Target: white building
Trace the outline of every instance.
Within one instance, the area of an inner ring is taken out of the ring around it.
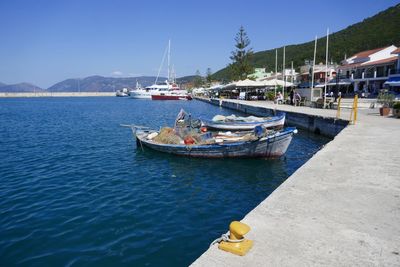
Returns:
[[[390,76],[398,74],[400,66],[399,59],[399,50],[396,46],[392,45],[387,47],[360,52],[343,61],[341,66],[339,68],[339,76],[349,78],[354,84],[354,91],[364,91],[362,92],[377,94],[380,89],[384,88],[386,82]]]

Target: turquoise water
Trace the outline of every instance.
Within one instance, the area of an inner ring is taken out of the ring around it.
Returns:
[[[216,114],[231,114],[235,112],[197,101],[158,101],[100,97],[96,98],[48,98],[0,99],[0,266],[161,266],[184,266],[190,264],[207,249],[211,241],[227,231],[229,223],[233,220],[239,220],[262,201],[291,174],[330,140],[300,131],[293,140],[285,157],[274,160],[252,159],[194,159],[172,156],[148,150],[137,149],[129,129],[120,127],[121,123],[145,125],[155,127],[171,125],[181,107],[197,116],[211,117]]]

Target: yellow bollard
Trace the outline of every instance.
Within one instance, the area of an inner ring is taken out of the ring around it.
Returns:
[[[357,119],[358,103],[358,95],[355,95],[354,99],[353,104],[350,115],[350,123],[355,124]],[[354,120],[353,117],[353,113],[354,115]]]
[[[244,235],[248,233],[250,231],[250,227],[247,225],[243,223],[237,221],[233,221],[230,225],[229,229],[230,231],[229,240],[225,241],[223,241],[218,245],[219,249],[238,255],[243,256],[250,250],[253,245],[253,241],[251,240],[244,239]]]
[[[340,111],[341,107],[341,96],[339,96],[338,101],[337,113],[336,118],[340,118],[340,113],[341,109]]]
[[[354,99],[354,120],[353,124],[355,124],[357,119],[358,105],[358,95],[356,95]]]

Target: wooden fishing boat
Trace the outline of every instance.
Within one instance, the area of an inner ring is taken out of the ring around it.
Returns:
[[[137,142],[137,147],[143,149],[147,147],[157,151],[183,156],[202,158],[253,158],[257,157],[268,158],[276,158],[284,155],[292,139],[293,134],[298,133],[295,127],[289,127],[281,131],[270,131],[269,134],[260,136],[254,135],[253,139],[247,140],[240,137],[245,135],[239,133],[232,136],[223,137],[223,135],[213,137],[204,144],[166,144],[155,141],[154,138],[159,132],[131,126]]]
[[[266,128],[283,127],[285,120],[285,115],[287,115],[283,112],[275,116],[267,117],[256,117],[252,116],[248,117],[237,117],[233,115],[225,117],[225,116],[220,116],[220,120],[217,115],[213,120],[209,120],[201,119],[203,126],[210,128],[224,130],[250,130],[254,129],[257,125],[261,125]]]

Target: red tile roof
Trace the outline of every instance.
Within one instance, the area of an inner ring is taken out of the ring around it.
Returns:
[[[356,54],[351,57],[361,58],[364,58],[370,56],[370,55],[375,53],[388,47],[390,46],[388,46],[386,47],[378,48],[370,50],[363,51]]]
[[[358,67],[362,66],[360,67],[375,65],[383,64],[388,63],[394,62],[396,61],[398,57],[397,56],[393,56],[393,57],[388,58],[376,61],[369,62],[365,64],[360,63],[356,63],[339,66],[339,69],[345,69]]]
[[[397,56],[393,56],[395,57],[392,57],[376,61],[373,61],[366,64],[362,64],[362,66],[366,66],[373,65],[383,64],[387,63],[394,62],[396,61],[398,57]]]

